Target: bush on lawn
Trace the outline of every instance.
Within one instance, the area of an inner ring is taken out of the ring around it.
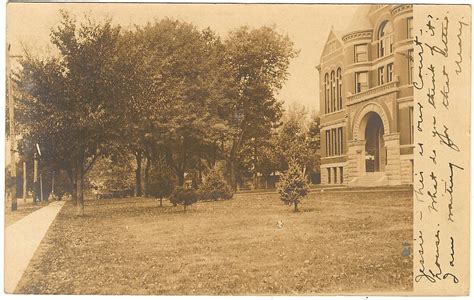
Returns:
[[[179,205],[183,205],[184,209],[185,212],[187,207],[188,206],[196,202],[199,198],[199,193],[194,189],[189,189],[181,187],[176,187],[173,191],[170,196],[170,202],[175,206]]]
[[[147,185],[147,194],[161,200],[160,201],[160,208],[162,205],[163,198],[170,196],[173,190],[176,185],[176,181],[175,176],[173,172],[169,166],[165,162],[161,161],[154,164],[153,165],[148,176]]]
[[[309,187],[307,179],[304,176],[299,165],[294,160],[290,161],[288,170],[284,174],[280,176],[280,180],[277,186],[277,189],[280,195],[281,200],[286,204],[290,205],[294,205],[294,212],[298,211],[298,205],[304,197],[306,197],[309,193]]]
[[[213,168],[209,173],[204,179],[202,183],[199,188],[201,199],[206,200],[213,200],[215,201],[221,199],[225,200],[233,198],[233,192],[231,187],[227,184],[222,176]]]

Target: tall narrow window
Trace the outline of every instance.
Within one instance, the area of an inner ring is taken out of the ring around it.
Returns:
[[[414,145],[414,128],[413,111],[413,107],[409,107],[409,121],[410,139],[409,138],[411,146],[413,143]]]
[[[330,95],[329,88],[329,75],[327,72],[325,75],[325,112],[326,114],[329,113],[329,93]]]
[[[332,137],[332,156],[336,155],[335,154],[336,149],[335,144],[336,138],[335,134],[335,130],[333,129],[331,129]]]
[[[328,183],[329,184],[331,184],[331,168],[327,168]]]
[[[339,110],[342,109],[342,72],[341,68],[338,68],[337,70],[338,88],[338,106]]]
[[[331,112],[335,111],[336,110],[335,106],[336,92],[336,86],[335,73],[333,70],[331,73]]]
[[[330,151],[330,130],[326,130],[326,156],[331,156]]]
[[[408,70],[408,84],[412,84],[413,82],[413,59],[414,61],[413,53],[413,49],[409,49],[411,50],[408,50]]]
[[[354,62],[364,62],[368,60],[368,53],[367,48],[368,50],[367,44],[360,44],[354,46],[354,54],[355,52]]]
[[[334,179],[334,183],[337,183],[337,167],[333,167],[333,173]]]
[[[330,146],[329,152],[331,157],[332,155],[333,157],[333,137],[332,130],[328,131],[330,132],[330,138],[329,136],[330,143],[329,148]]]
[[[344,182],[343,177],[343,167],[339,167],[339,174],[340,178],[339,182],[342,183]]]
[[[380,27],[378,33],[379,47],[379,57],[382,57],[391,53],[392,53],[393,47],[393,31],[391,23],[387,21],[385,21]]]
[[[339,130],[340,142],[340,155],[344,154],[344,147],[343,149],[344,142],[343,133],[343,129],[344,128],[340,127],[337,129]]]
[[[393,63],[391,63],[387,65],[387,82],[392,82],[393,80]]]
[[[384,68],[383,66],[378,68],[378,85],[383,85],[384,83]]]
[[[355,88],[355,92],[358,93],[362,92],[368,89],[368,73],[366,72],[357,72],[355,75],[356,78],[355,79],[356,84]]]
[[[413,17],[409,17],[408,19],[407,17],[407,39],[413,39],[414,35],[413,37]]]

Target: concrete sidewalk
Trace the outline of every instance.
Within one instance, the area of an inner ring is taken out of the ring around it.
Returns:
[[[4,280],[6,293],[13,293],[16,287],[28,265],[35,252],[50,226],[66,201],[56,201],[43,208],[37,210],[5,228],[4,247]]]

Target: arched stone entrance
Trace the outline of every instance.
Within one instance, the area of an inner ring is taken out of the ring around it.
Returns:
[[[348,142],[348,159],[347,164],[349,184],[362,186],[379,185],[400,184],[400,160],[399,137],[399,133],[390,133],[390,124],[384,109],[379,105],[375,103],[369,103],[358,111],[353,121],[352,135],[353,139]]]
[[[383,137],[384,130],[382,121],[380,117],[377,113],[373,112],[369,112],[366,116],[367,119],[365,129],[365,172],[377,172],[384,171],[386,162],[385,149]]]

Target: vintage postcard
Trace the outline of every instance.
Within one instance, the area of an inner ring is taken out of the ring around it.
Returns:
[[[47,3],[8,2],[7,8],[6,39],[4,261],[4,294],[138,295],[469,295],[471,48],[471,5],[361,4]]]

